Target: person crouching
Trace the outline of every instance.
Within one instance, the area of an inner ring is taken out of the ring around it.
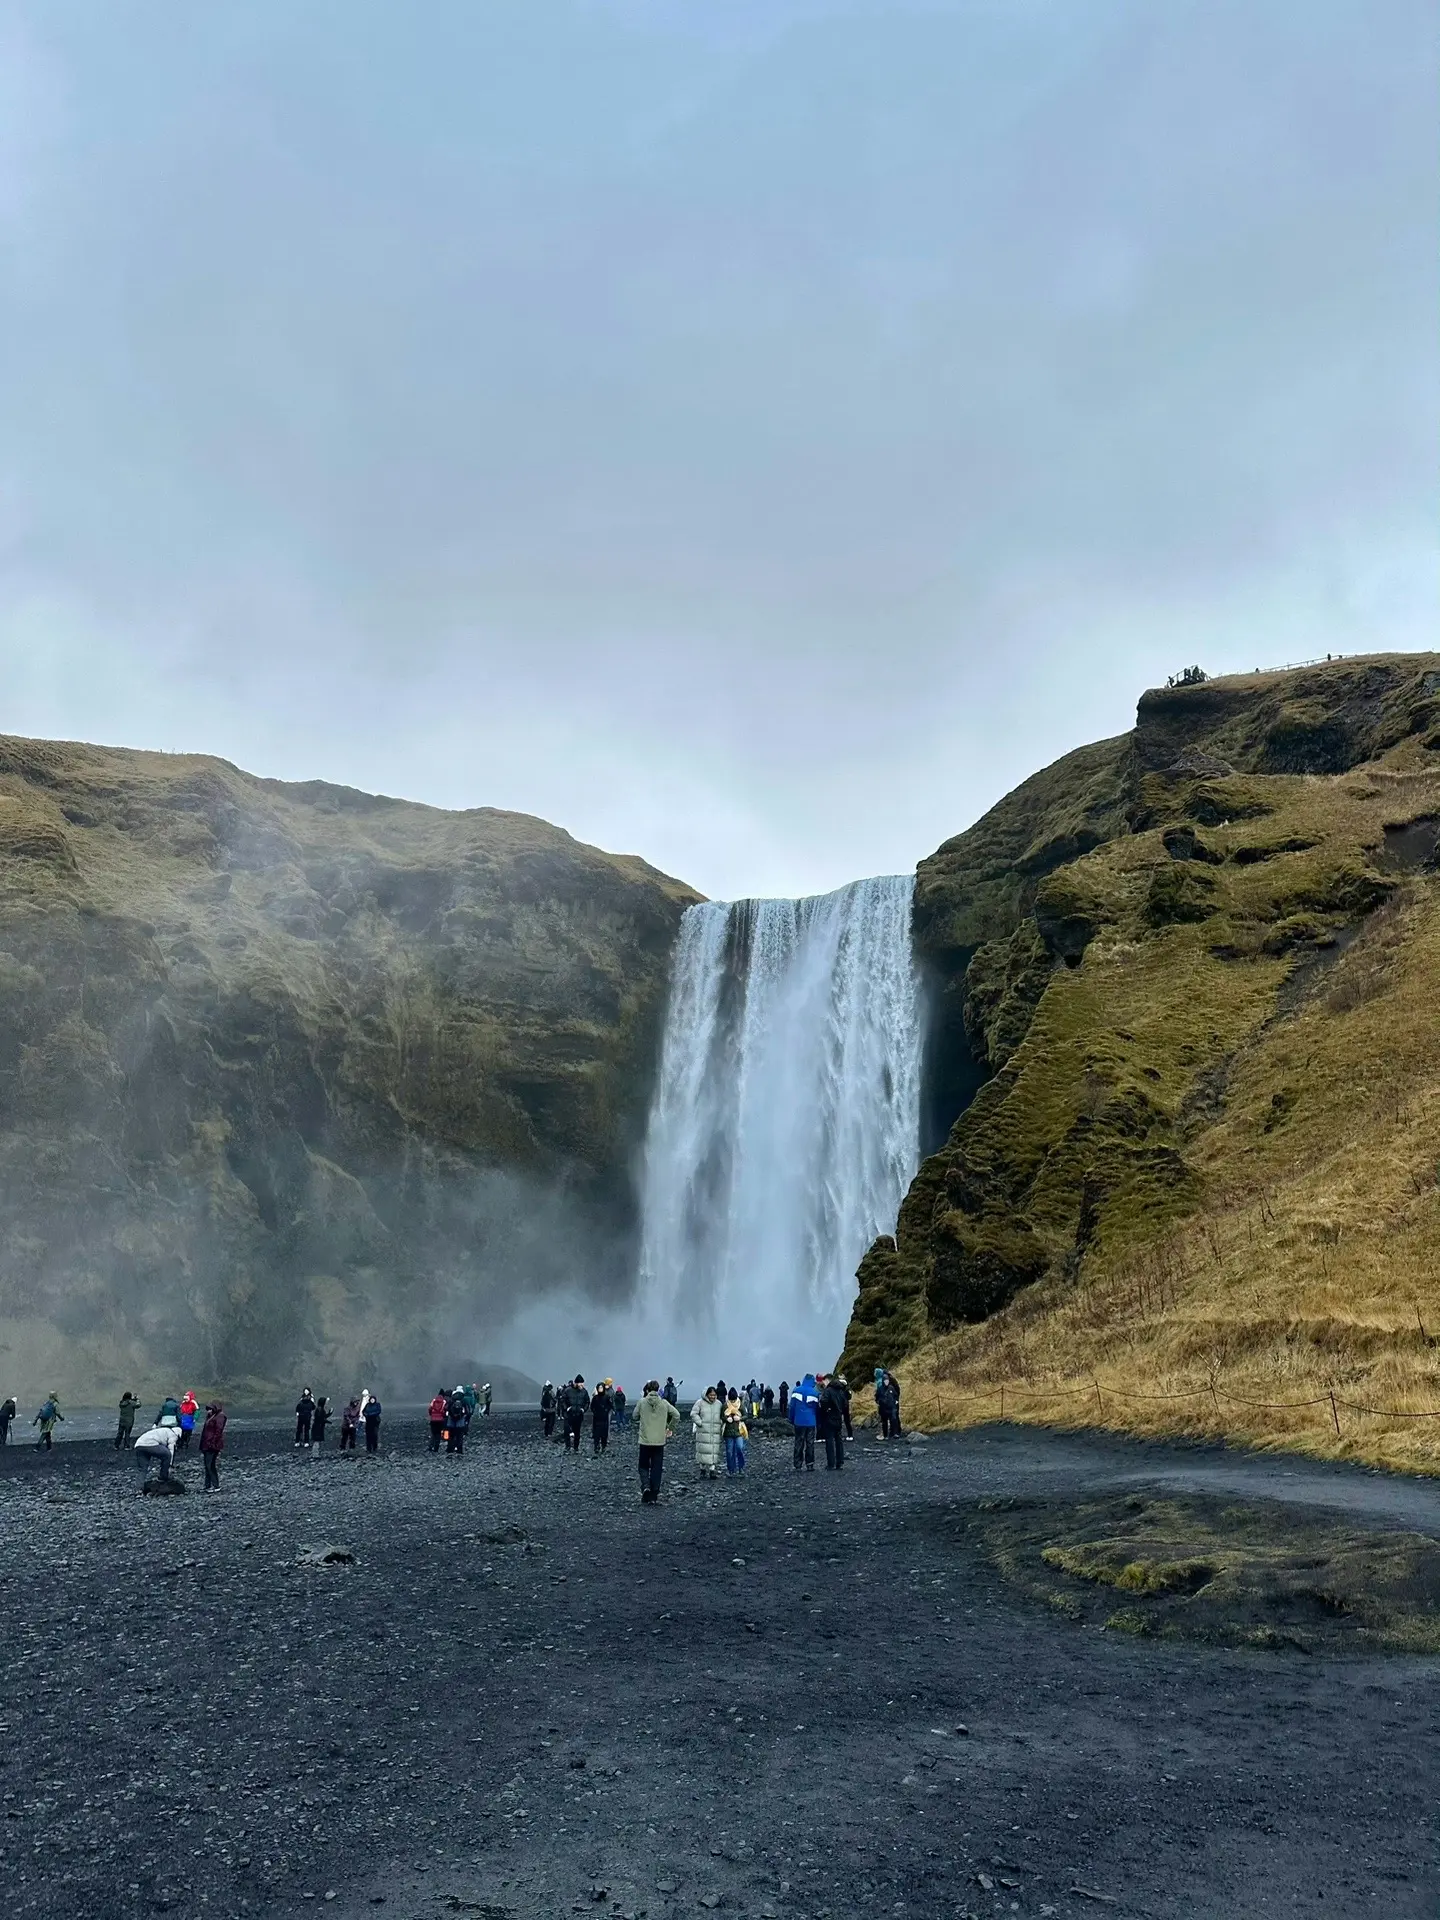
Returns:
[[[180,1439],[179,1425],[156,1425],[143,1432],[134,1442],[133,1453],[140,1465],[144,1477],[141,1490],[153,1481],[169,1482],[175,1452]]]

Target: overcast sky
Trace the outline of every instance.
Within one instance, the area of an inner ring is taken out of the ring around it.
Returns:
[[[262,774],[326,778],[452,806],[495,804],[537,812],[604,846],[640,853],[712,894],[810,891],[913,862],[1056,753],[1129,725],[1137,692],[1190,660],[1227,670],[1339,651],[1434,645],[1440,601],[1440,27],[1432,0],[217,0],[0,0],[0,730],[218,753]]]

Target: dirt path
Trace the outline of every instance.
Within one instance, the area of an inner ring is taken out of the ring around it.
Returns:
[[[0,1456],[0,1530],[7,1580],[0,1662],[0,1893],[9,1914],[430,1915],[646,1915],[648,1920],[739,1910],[763,1920],[1023,1914],[1433,1916],[1440,1881],[1434,1733],[1440,1662],[1386,1658],[1343,1660],[1149,1644],[1074,1626],[1021,1599],[937,1520],[982,1496],[1237,1480],[1247,1495],[1343,1506],[1376,1521],[1440,1530],[1440,1495],[1425,1485],[1317,1466],[1011,1430],[974,1432],[911,1449],[863,1442],[845,1475],[793,1476],[781,1445],[765,1442],[744,1485],[693,1485],[687,1448],[672,1463],[661,1509],[639,1509],[624,1440],[604,1460],[564,1458],[524,1422],[504,1419],[460,1463],[425,1456],[417,1427],[396,1426],[380,1462],[297,1459],[278,1434],[238,1432],[220,1497],[139,1501],[130,1467],[98,1444]],[[304,1567],[303,1550],[335,1542],[354,1550],[353,1566]]]
[[[999,1473],[996,1491],[1106,1491],[1134,1484],[1275,1500],[1290,1505],[1331,1509],[1369,1525],[1397,1524],[1440,1536],[1440,1480],[1396,1475],[1371,1467],[1312,1461],[1294,1455],[1236,1452],[1217,1445],[1169,1445],[1102,1435],[1053,1433],[1043,1429],[1000,1426],[970,1430],[966,1449],[972,1474]]]

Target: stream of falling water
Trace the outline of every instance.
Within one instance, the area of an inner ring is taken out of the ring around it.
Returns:
[[[686,911],[675,952],[659,1080],[650,1116],[643,1175],[643,1223],[639,1306],[647,1334],[668,1340],[696,1379],[729,1368],[773,1378],[833,1362],[843,1341],[859,1261],[877,1232],[893,1231],[899,1204],[918,1165],[922,1020],[911,942],[912,878],[867,879],[814,899],[705,903]]]

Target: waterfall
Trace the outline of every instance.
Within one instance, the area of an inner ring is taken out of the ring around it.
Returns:
[[[827,896],[701,904],[685,912],[674,958],[660,1073],[650,1118],[644,1164],[640,1308],[655,1335],[671,1339],[696,1378],[727,1368],[762,1368],[771,1376],[832,1362],[842,1343],[859,1260],[877,1232],[893,1231],[899,1204],[918,1165],[922,1023],[911,941],[912,878],[862,880]]]

